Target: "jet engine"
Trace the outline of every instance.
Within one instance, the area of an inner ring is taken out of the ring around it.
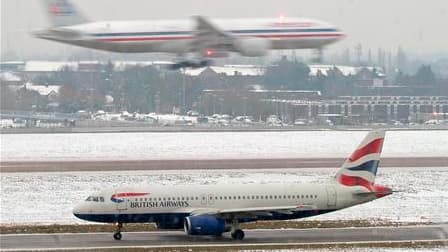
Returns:
[[[271,43],[269,40],[261,38],[254,38],[250,37],[252,38],[240,38],[235,41],[234,44],[235,49],[243,56],[250,57],[256,57],[265,56],[271,48]]]
[[[214,216],[191,216],[185,218],[184,224],[184,228],[185,232],[189,235],[213,235],[218,236],[225,232],[230,231],[230,226],[224,219],[218,218]]]

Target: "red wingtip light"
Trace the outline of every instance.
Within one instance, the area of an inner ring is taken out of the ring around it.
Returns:
[[[212,56],[214,52],[213,51],[209,49],[209,50],[206,51],[206,55],[208,56]]]

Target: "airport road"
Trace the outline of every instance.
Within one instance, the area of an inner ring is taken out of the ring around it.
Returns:
[[[12,161],[0,162],[0,172],[53,172],[76,171],[114,171],[137,170],[173,170],[216,169],[265,169],[288,168],[318,168],[339,167],[344,161],[344,159],[338,158],[292,158],[290,159],[211,159],[189,160],[115,160],[93,161]],[[381,167],[448,167],[448,157],[386,157],[381,159]]]
[[[448,225],[432,225],[430,226],[388,227],[363,228],[306,229],[268,230],[258,230],[246,231],[246,239],[242,241],[234,241],[227,235],[220,238],[208,237],[198,237],[186,236],[182,231],[130,233],[124,233],[122,242],[113,240],[111,233],[75,234],[23,234],[1,235],[1,250],[51,250],[74,249],[101,249],[140,247],[160,247],[213,246],[248,246],[255,245],[270,246],[290,244],[307,244],[326,243],[330,244],[358,242],[375,243],[382,242],[435,241],[448,245]]]

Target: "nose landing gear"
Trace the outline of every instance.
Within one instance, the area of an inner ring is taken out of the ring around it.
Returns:
[[[114,231],[113,238],[116,240],[120,240],[122,239],[122,235],[121,233],[123,226],[123,224],[121,223],[117,223],[115,224],[116,230]]]

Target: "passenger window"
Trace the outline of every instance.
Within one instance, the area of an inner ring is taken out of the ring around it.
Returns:
[[[98,197],[93,197],[93,201],[96,202],[100,201],[99,200]]]
[[[199,200],[199,197],[196,197],[196,200]]]
[[[100,197],[100,202],[104,202],[104,197]]]

